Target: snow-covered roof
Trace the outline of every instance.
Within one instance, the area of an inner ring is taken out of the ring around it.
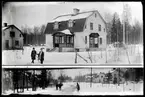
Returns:
[[[54,33],[58,31],[62,31],[63,30],[68,29],[72,32],[82,32],[84,30],[84,26],[87,18],[93,14],[95,12],[97,12],[104,22],[105,23],[106,23],[102,17],[97,10],[91,10],[93,11],[89,11],[81,12],[77,14],[73,14],[61,15],[52,20],[53,21],[48,22],[44,33],[46,34],[50,34]],[[68,28],[68,21],[70,20],[74,20],[74,26],[70,28],[69,26]],[[53,26],[54,28],[54,23],[56,22],[60,22],[58,23],[59,25],[59,29],[55,30],[54,30]]]
[[[61,31],[62,33],[72,35],[70,31],[71,30],[66,29],[66,30]]]
[[[2,27],[2,30],[6,29],[8,27]]]
[[[54,19],[51,21],[49,22],[56,22],[57,21],[58,22],[63,21],[67,21],[71,19],[72,20],[79,19],[86,18],[92,14],[94,12],[92,11],[88,12],[85,12],[79,13],[75,15],[72,14],[59,16]]]

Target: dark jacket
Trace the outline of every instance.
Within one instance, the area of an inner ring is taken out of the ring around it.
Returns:
[[[44,53],[43,50],[41,55],[40,56],[41,50],[38,55],[39,59],[40,60],[44,60]]]
[[[77,90],[79,91],[80,90],[80,86],[77,82]]]
[[[36,54],[38,53],[34,50],[33,49],[31,53],[31,57],[34,61],[36,58]]]

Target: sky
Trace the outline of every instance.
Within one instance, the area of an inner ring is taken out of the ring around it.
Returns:
[[[97,9],[102,16],[103,17],[105,17],[105,14],[108,13],[112,14],[116,11],[119,15],[121,19],[122,18],[123,6],[123,4],[127,4],[131,7],[132,21],[136,19],[137,20],[142,23],[143,22],[142,17],[143,19],[143,10],[141,2],[124,2],[126,3],[120,2],[8,2],[10,3],[6,3],[5,5],[2,9],[2,23],[6,22],[6,23],[15,25],[19,28],[23,27],[21,26],[26,26],[30,27],[39,26],[43,24],[45,24],[45,25],[50,21],[56,17],[60,15],[73,13],[73,8],[79,8],[81,12],[82,11]]]

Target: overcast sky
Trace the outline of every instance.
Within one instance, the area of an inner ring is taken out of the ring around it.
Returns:
[[[5,7],[2,8],[2,23],[6,22],[9,24],[14,24],[18,27],[21,28],[21,26],[25,26],[26,25],[29,27],[38,26],[44,24],[46,25],[47,23],[56,17],[63,14],[68,14],[73,12],[73,8],[79,8],[81,12],[82,11],[86,10],[97,9],[104,18],[105,13],[112,13],[116,12],[120,15],[120,19],[123,11],[123,2],[64,2],[66,3],[62,2],[10,2],[12,3],[7,3],[6,2]],[[142,6],[141,2],[125,2],[124,4],[128,3],[131,8],[132,20],[136,19],[137,20],[140,22],[143,22],[142,17],[143,13]]]

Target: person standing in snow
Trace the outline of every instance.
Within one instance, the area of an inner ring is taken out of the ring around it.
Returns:
[[[56,90],[58,90],[58,83],[57,79],[55,83],[56,85]]]
[[[31,57],[32,61],[31,63],[34,63],[35,58],[36,60],[36,55],[37,53],[35,49],[34,47],[31,53]]]
[[[114,79],[113,83],[116,84],[117,84],[117,77],[114,77]]]
[[[59,90],[61,90],[61,88],[63,85],[61,81],[60,81],[58,85],[59,86]]]
[[[39,59],[41,64],[43,64],[44,59],[44,55],[43,48],[41,48],[41,50],[38,55],[38,59]]]
[[[80,89],[80,86],[78,82],[77,81],[77,86],[76,86],[78,93]]]

